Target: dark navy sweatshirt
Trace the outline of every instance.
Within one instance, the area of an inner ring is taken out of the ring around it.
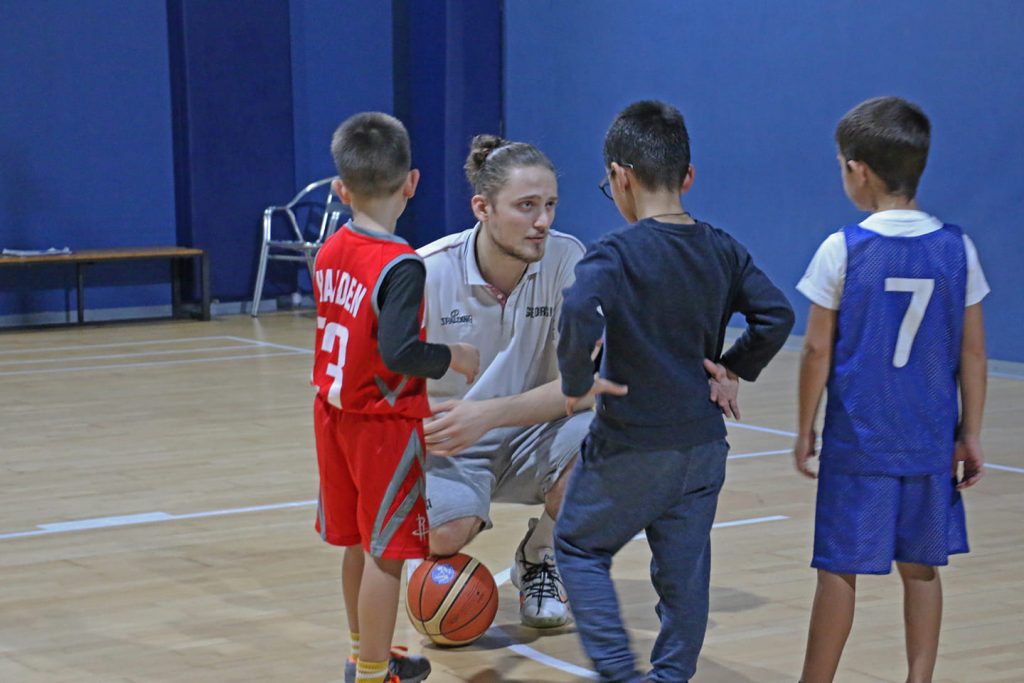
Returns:
[[[564,395],[578,397],[588,392],[593,383],[592,349],[603,333],[605,340],[599,375],[613,382],[628,385],[629,394],[621,397],[603,395],[598,398],[592,432],[607,439],[648,449],[684,449],[726,436],[721,409],[709,400],[708,377],[702,365],[705,358],[720,362],[746,381],[753,381],[787,340],[795,316],[785,296],[755,264],[746,249],[727,233],[700,221],[693,225],[678,225],[647,219],[607,235],[590,246],[575,270],[576,282],[565,291],[559,327],[558,357]],[[729,319],[737,312],[745,315],[747,329],[723,355],[724,337]]]

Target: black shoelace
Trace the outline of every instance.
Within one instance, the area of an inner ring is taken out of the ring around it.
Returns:
[[[522,559],[522,563],[526,568],[521,578],[525,596],[531,599],[535,598],[539,601],[545,598],[552,598],[560,601],[561,597],[557,584],[562,582],[554,564],[544,561],[536,564]]]

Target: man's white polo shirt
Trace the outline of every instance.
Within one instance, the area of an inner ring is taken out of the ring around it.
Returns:
[[[428,380],[428,394],[435,399],[461,398],[477,400],[520,394],[557,378],[557,324],[561,309],[563,290],[574,282],[574,267],[585,252],[583,245],[572,236],[552,230],[549,234],[543,258],[529,265],[515,289],[506,297],[482,278],[475,255],[475,240],[481,227],[479,223],[473,228],[442,238],[417,250],[426,265],[424,321],[428,340],[433,343],[469,342],[480,349],[480,372],[472,385],[467,385],[464,377],[449,370],[440,380]]]

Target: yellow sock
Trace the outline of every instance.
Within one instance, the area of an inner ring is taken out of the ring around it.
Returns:
[[[358,660],[360,649],[360,637],[359,633],[350,631],[349,633],[350,637],[350,659],[354,661]]]
[[[386,661],[380,662],[368,662],[359,658],[357,665],[356,681],[363,683],[385,683],[388,672]]]

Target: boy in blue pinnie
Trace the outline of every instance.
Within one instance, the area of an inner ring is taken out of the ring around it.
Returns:
[[[641,101],[627,107],[614,120],[603,142],[607,179],[602,185],[630,225],[595,242],[576,267],[576,283],[565,291],[558,351],[563,390],[570,415],[578,399],[593,389],[598,394],[597,413],[571,476],[556,527],[556,555],[584,648],[603,681],[684,683],[693,676],[707,625],[710,566],[710,531],[724,478],[727,449],[723,416],[738,417],[738,377],[752,382],[785,342],[795,317],[784,295],[754,264],[746,249],[728,234],[688,215],[679,196],[690,189],[694,178],[686,126],[680,111],[659,101]],[[637,671],[609,572],[613,556],[640,531],[645,531],[652,553],[651,578],[659,597],[657,612],[661,625],[646,678]],[[745,314],[748,329],[723,355],[725,327],[735,311]],[[604,334],[604,352],[596,380],[590,351]],[[628,385],[628,393],[620,396],[605,393],[615,386]]]
[[[981,302],[989,290],[972,243],[959,228],[920,211],[914,195],[930,149],[930,122],[918,107],[894,96],[866,100],[846,114],[838,124],[836,138],[844,191],[855,206],[872,214],[858,224],[845,226],[824,241],[797,287],[811,302],[799,379],[799,428],[794,453],[797,470],[818,480],[813,562],[818,574],[802,678],[804,683],[832,682],[852,624],[857,574],[888,574],[895,560],[904,585],[904,607],[909,683],[931,682],[937,654],[942,608],[942,591],[937,567],[948,563],[948,555],[968,552],[963,506],[959,491],[979,481],[984,463],[979,439],[986,383],[986,361]],[[816,447],[815,420],[822,393],[828,390],[819,472],[807,467]],[[962,478],[956,482],[958,461],[964,463]]]

